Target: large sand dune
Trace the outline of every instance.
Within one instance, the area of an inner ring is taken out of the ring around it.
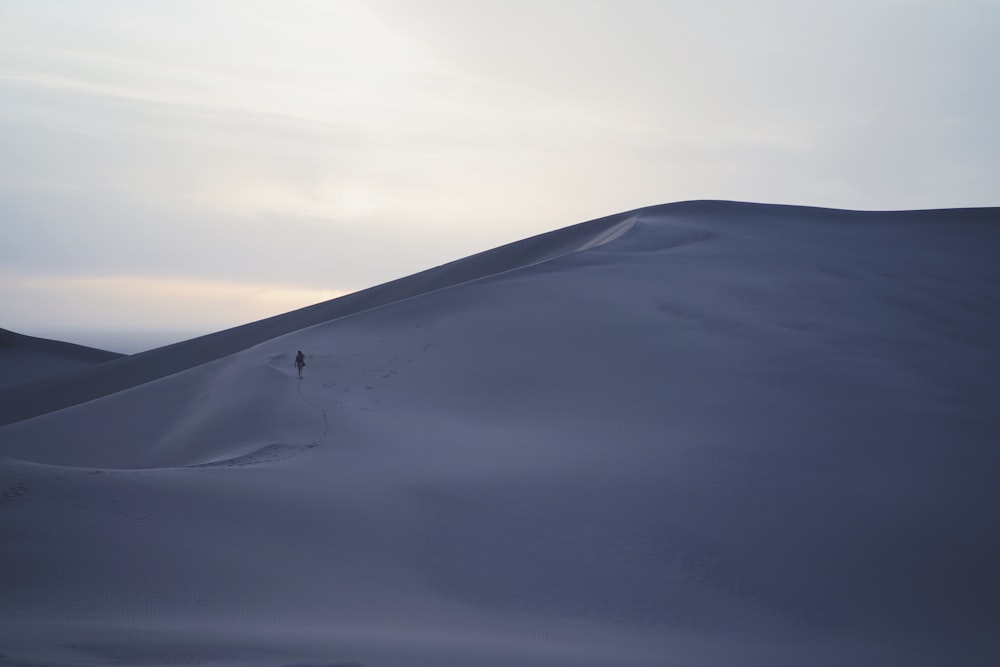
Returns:
[[[499,666],[503,665],[994,665],[1000,652],[1000,537],[995,527],[1000,498],[1000,384],[1000,211],[993,209],[871,213],[719,202],[689,202],[632,211],[536,237],[337,300],[2,394],[6,426],[0,429],[0,661],[21,665]],[[309,356],[304,379],[298,380],[291,361],[299,348]]]

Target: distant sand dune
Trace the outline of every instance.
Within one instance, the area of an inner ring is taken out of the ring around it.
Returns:
[[[11,388],[32,383],[42,379],[91,368],[97,365],[123,357],[120,354],[74,344],[28,336],[5,330],[0,328],[0,390],[12,389],[11,397],[16,396],[16,391]]]

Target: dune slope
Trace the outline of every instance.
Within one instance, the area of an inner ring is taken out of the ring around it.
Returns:
[[[340,298],[230,329],[129,356],[85,376],[56,378],[19,388],[16,394],[0,390],[0,425],[16,422],[110,394],[224,357],[266,340],[310,326],[442,288],[535,263],[600,242],[626,229],[634,213],[626,212],[526,239]]]
[[[123,357],[121,354],[60,341],[44,339],[0,329],[0,391],[67,373],[92,368],[97,365]]]
[[[83,665],[645,665],[992,665],[1000,651],[1000,536],[993,528],[1000,499],[998,376],[1000,213],[996,209],[871,213],[717,202],[690,202],[640,210],[552,234],[546,248],[513,245],[451,266],[459,275],[428,274],[370,308],[327,305],[329,316],[260,340],[239,339],[233,350],[126,388],[0,428],[0,578],[0,653],[12,664]],[[299,348],[309,356],[303,380],[297,380],[291,359]]]

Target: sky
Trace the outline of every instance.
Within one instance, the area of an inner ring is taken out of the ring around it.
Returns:
[[[880,210],[1000,205],[1000,0],[362,0],[89,0],[0,0],[0,327],[128,352],[249,322],[355,291],[535,234],[641,206],[704,198]]]

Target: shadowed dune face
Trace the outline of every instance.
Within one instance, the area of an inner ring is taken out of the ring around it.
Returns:
[[[9,401],[14,401],[17,388],[48,378],[93,368],[108,361],[121,358],[121,354],[58,341],[36,338],[0,329],[0,392],[6,389],[11,391]]]
[[[753,665],[936,664],[991,665],[999,650],[993,626],[1000,613],[1000,539],[992,529],[1000,465],[996,342],[1000,329],[1000,216],[996,210],[866,213],[717,202],[693,202],[645,209],[562,230],[385,286],[353,302],[340,300],[276,318],[284,331],[263,341],[254,326],[217,338],[219,356],[199,364],[200,347],[174,347],[181,369],[100,397],[0,428],[0,528],[9,536],[0,553],[5,595],[0,596],[0,652],[15,664],[404,665]],[[292,364],[299,348],[308,356],[302,380]],[[113,386],[115,365],[91,376]],[[130,381],[129,360],[113,362]]]

